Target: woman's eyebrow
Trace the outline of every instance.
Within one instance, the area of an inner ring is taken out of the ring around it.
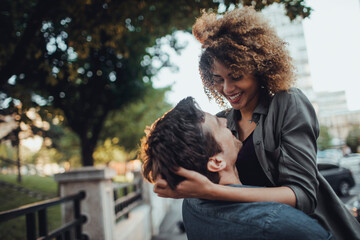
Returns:
[[[221,75],[213,74],[213,77],[223,77]],[[228,73],[228,76],[231,77],[232,75],[232,73]]]

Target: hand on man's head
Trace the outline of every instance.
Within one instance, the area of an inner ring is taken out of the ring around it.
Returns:
[[[185,179],[177,185],[176,189],[172,190],[164,179],[158,177],[155,183],[154,187],[154,191],[159,197],[172,198],[206,198],[206,194],[210,191],[206,190],[210,188],[214,184],[208,178],[201,174],[195,171],[190,170],[180,167],[175,173],[180,176],[184,177]]]

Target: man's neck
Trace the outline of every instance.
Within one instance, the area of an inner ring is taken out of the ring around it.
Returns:
[[[234,170],[230,171],[223,171],[219,172],[220,179],[219,184],[222,185],[228,185],[232,184],[237,185],[242,185],[242,184],[239,178],[236,168]]]

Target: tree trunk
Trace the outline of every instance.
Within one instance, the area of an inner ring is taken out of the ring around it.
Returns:
[[[92,143],[92,140],[87,138],[83,136],[82,135],[80,140],[81,142],[81,150],[82,160],[83,166],[93,166],[94,164],[93,154],[96,144]]]
[[[96,147],[97,142],[99,138],[99,135],[102,129],[104,122],[109,111],[104,109],[103,108],[104,111],[102,115],[97,117],[97,121],[94,123],[90,129],[91,133],[92,133],[91,136],[88,136],[87,133],[89,130],[84,128],[80,135],[81,147],[82,160],[83,166],[94,166],[94,163],[93,154]]]

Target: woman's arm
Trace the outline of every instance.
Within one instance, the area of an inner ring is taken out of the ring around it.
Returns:
[[[296,208],[308,214],[313,213],[317,205],[317,193],[319,185],[317,177],[318,173],[316,163],[316,157],[317,147],[316,142],[319,132],[319,127],[315,111],[312,105],[305,95],[299,90],[294,88],[286,92],[281,92],[275,96],[272,103],[273,107],[269,109],[268,117],[273,117],[276,121],[279,127],[274,130],[280,134],[280,144],[278,148],[280,151],[277,160],[277,186],[286,186],[292,189],[296,197]]]
[[[194,171],[184,169],[180,167],[176,174],[180,175],[186,178],[186,180],[182,181],[177,187],[175,191],[171,190],[164,179],[158,179],[155,184],[154,191],[156,193],[161,197],[178,198],[199,198],[211,200],[218,200],[238,202],[249,202],[272,201],[287,204],[293,207],[296,205],[296,198],[294,192],[288,187],[275,187],[261,188],[257,187],[237,188],[221,185],[213,183],[204,176]]]

